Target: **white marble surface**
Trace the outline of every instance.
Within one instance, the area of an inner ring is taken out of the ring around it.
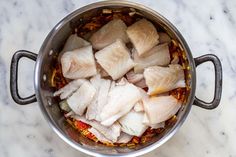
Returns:
[[[236,45],[235,41],[236,31],[236,0],[190,0],[186,1],[182,0],[157,1],[149,0],[134,0],[155,9],[176,25],[187,41],[192,51],[194,57],[209,53],[215,54],[222,60],[224,76],[223,83],[223,94],[220,106],[216,109],[211,111],[204,110],[194,106],[186,121],[183,126],[175,136],[165,144],[159,148],[144,156],[174,157],[236,157],[236,84],[235,80],[236,76]],[[40,0],[1,0],[0,3],[0,106],[0,157],[65,157],[86,156],[86,155],[73,149],[59,138],[51,129],[43,117],[38,107],[37,103],[25,106],[20,106],[13,102],[10,95],[9,88],[9,81],[10,61],[13,54],[16,50],[25,49],[37,52],[47,34],[59,20],[74,10],[96,0],[60,0],[56,1]],[[198,82],[197,85],[197,96],[206,100],[211,100],[213,93],[213,68],[211,64],[204,64],[197,69]],[[34,62],[23,59],[20,69],[19,86],[22,95],[26,96],[33,93],[33,72]]]

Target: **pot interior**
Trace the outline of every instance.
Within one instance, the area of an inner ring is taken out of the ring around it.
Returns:
[[[169,139],[177,130],[180,125],[182,124],[190,109],[192,104],[195,87],[195,68],[191,54],[183,38],[173,26],[160,15],[143,7],[136,5],[117,3],[118,4],[106,2],[107,3],[97,3],[80,9],[69,15],[55,26],[44,42],[39,53],[35,73],[35,86],[37,98],[43,113],[53,128],[63,139],[74,147],[84,152],[94,155],[99,154],[114,155],[131,154],[129,153],[148,151],[148,149],[153,149],[159,146]],[[186,68],[185,71],[185,75],[189,91],[186,94],[186,100],[177,115],[176,122],[174,123],[163,132],[157,136],[153,137],[150,141],[144,144],[141,144],[136,147],[131,149],[126,147],[108,147],[94,142],[84,137],[68,124],[58,106],[58,99],[53,98],[53,94],[56,90],[52,83],[53,72],[58,60],[58,55],[62,49],[66,40],[75,30],[80,24],[100,14],[104,9],[110,9],[114,11],[129,12],[136,12],[147,19],[153,22],[157,28],[165,31],[174,39],[178,42],[183,50],[183,63]]]

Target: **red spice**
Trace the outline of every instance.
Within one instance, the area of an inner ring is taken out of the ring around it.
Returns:
[[[89,128],[90,126],[87,124],[81,121],[75,120],[75,122],[74,123],[76,128],[80,130],[84,130]]]

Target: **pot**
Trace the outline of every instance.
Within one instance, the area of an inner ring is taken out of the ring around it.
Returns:
[[[195,58],[193,58],[190,50],[186,42],[178,30],[166,19],[158,13],[142,5],[131,2],[121,1],[107,1],[90,4],[75,11],[64,18],[53,28],[44,41],[38,54],[33,53],[25,50],[20,50],[16,52],[12,58],[10,77],[10,89],[12,97],[17,104],[24,105],[29,104],[37,101],[45,118],[53,129],[63,140],[76,149],[90,155],[97,156],[135,156],[144,154],[153,150],[160,146],[173,136],[184,122],[190,111],[192,105],[195,105],[205,109],[214,109],[219,105],[222,91],[222,69],[220,61],[216,55],[208,54]],[[186,104],[182,106],[177,115],[177,121],[171,128],[167,128],[164,132],[145,144],[139,145],[133,149],[118,147],[108,147],[91,141],[83,137],[70,126],[65,120],[58,106],[58,102],[53,97],[54,88],[50,86],[50,80],[52,76],[53,66],[56,61],[55,57],[57,52],[60,52],[66,40],[71,33],[72,28],[84,19],[93,17],[95,15],[104,8],[108,9],[112,9],[130,10],[132,7],[137,12],[141,14],[146,18],[155,23],[157,23],[173,38],[179,43],[185,52],[185,58],[188,65],[187,76],[187,83],[190,88],[187,98]],[[209,61],[213,63],[215,70],[215,88],[213,100],[209,103],[199,99],[195,96],[196,82],[196,66]],[[23,98],[19,94],[17,86],[17,79],[18,73],[17,69],[19,60],[23,57],[25,57],[36,61],[34,76],[35,95]]]

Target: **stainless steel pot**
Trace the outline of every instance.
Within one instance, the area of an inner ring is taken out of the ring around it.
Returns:
[[[38,101],[39,105],[44,116],[52,128],[63,140],[76,149],[90,155],[99,156],[106,156],[110,155],[119,156],[132,156],[141,155],[155,149],[164,143],[173,136],[184,122],[192,106],[195,105],[205,109],[214,109],[219,105],[222,89],[222,69],[220,61],[215,55],[211,54],[204,55],[197,58],[193,58],[190,49],[182,36],[176,28],[166,19],[158,13],[151,9],[139,4],[124,1],[120,1],[108,1],[100,2],[88,5],[75,11],[66,17],[57,24],[48,35],[43,44],[38,54],[38,55],[25,50],[20,50],[16,52],[12,58],[10,78],[10,88],[12,97],[17,104],[24,105]],[[174,126],[168,129],[164,132],[147,143],[139,146],[134,149],[125,148],[107,147],[93,142],[85,138],[72,129],[65,121],[58,107],[57,102],[52,96],[55,89],[54,89],[49,85],[54,63],[55,63],[55,54],[60,51],[66,39],[67,39],[71,32],[72,27],[77,24],[82,19],[90,18],[97,14],[103,8],[115,9],[120,8],[124,10],[130,10],[130,8],[134,8],[138,12],[148,19],[155,23],[157,23],[162,27],[175,39],[179,42],[186,53],[186,58],[189,68],[187,81],[189,85],[190,89],[186,103],[177,114],[178,119]],[[199,99],[195,96],[196,82],[196,66],[208,61],[213,63],[215,70],[215,86],[214,99],[209,103]],[[17,73],[18,62],[22,57],[26,57],[36,61],[34,76],[34,83],[36,96],[34,95],[24,98],[20,97],[17,86],[17,79],[18,71]]]

